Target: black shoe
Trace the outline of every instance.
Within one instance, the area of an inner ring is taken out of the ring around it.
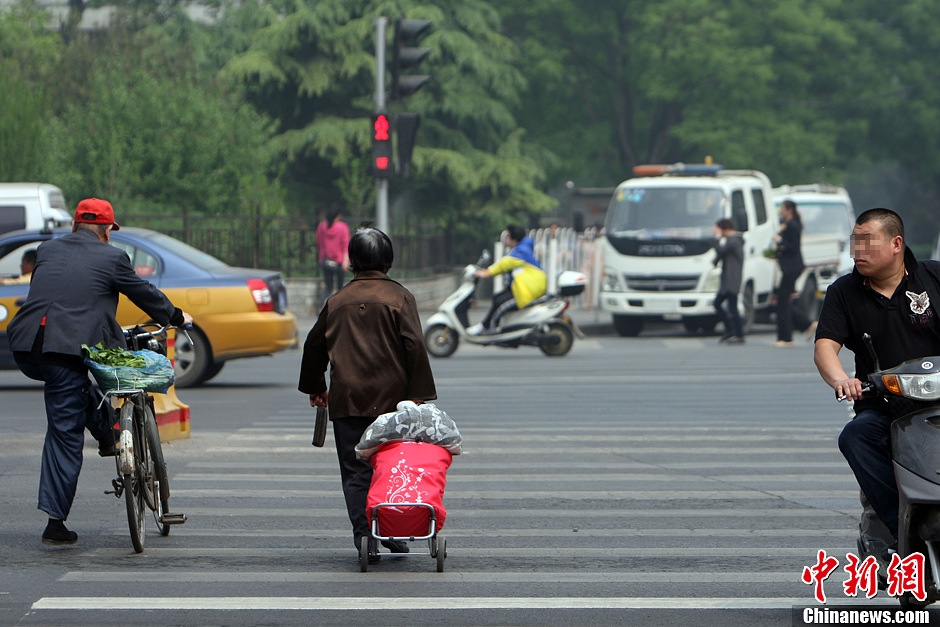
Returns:
[[[409,553],[410,549],[407,543],[403,541],[391,540],[384,540],[380,543],[392,553]]]
[[[719,339],[719,343],[722,343],[727,341],[734,337],[734,333],[732,332],[726,332],[726,333],[722,335]]]
[[[728,345],[729,344],[741,344],[745,343],[745,339],[742,337],[733,337],[727,340]]]
[[[114,429],[113,427],[108,435],[98,442],[98,453],[100,457],[112,457],[117,455],[119,450],[118,442],[120,441],[120,429]]]
[[[77,540],[77,533],[68,530],[65,526],[63,521],[49,518],[47,526],[42,535],[42,543],[50,545],[67,545],[74,544]]]

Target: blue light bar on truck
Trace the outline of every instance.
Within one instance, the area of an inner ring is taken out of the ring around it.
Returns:
[[[658,164],[651,164],[634,166],[633,171],[635,175],[642,176],[654,176],[668,174],[691,175],[714,175],[724,168],[718,164],[691,164],[677,163],[672,165]]]

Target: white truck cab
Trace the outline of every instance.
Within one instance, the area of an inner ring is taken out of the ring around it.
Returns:
[[[720,218],[731,218],[745,242],[741,304],[746,328],[752,323],[756,311],[768,308],[774,284],[776,262],[764,256],[778,223],[771,207],[772,186],[766,174],[752,170],[725,170],[719,165],[674,164],[636,167],[633,172],[638,176],[621,183],[614,192],[607,214],[602,242],[603,276],[599,299],[601,308],[612,313],[614,328],[622,336],[637,336],[648,318],[681,321],[689,331],[712,331],[718,320],[713,304],[720,282],[720,268],[714,265],[715,256],[713,227]]]
[[[0,234],[19,229],[41,229],[47,226],[67,226],[72,220],[61,189],[54,185],[46,183],[0,183]]]
[[[777,209],[784,200],[790,200],[795,203],[802,222],[801,251],[806,269],[797,282],[795,288],[798,294],[797,303],[812,320],[818,315],[818,306],[828,287],[835,279],[852,271],[854,264],[849,247],[849,240],[856,218],[849,194],[844,188],[823,184],[782,185],[773,190],[774,202]]]

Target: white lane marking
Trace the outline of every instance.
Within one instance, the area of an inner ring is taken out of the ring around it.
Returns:
[[[478,508],[470,508],[450,513],[450,519],[483,518],[573,518],[577,519],[612,518],[710,518],[793,518],[850,516],[858,519],[859,509],[856,493],[853,508],[845,510],[797,508],[775,509],[771,508],[749,509],[745,508],[691,509],[596,509],[585,511],[579,510],[542,509],[506,510],[490,510]],[[344,508],[333,511],[312,510],[308,507],[298,508],[255,508],[235,506],[230,508],[187,505],[186,511],[191,517],[202,516],[248,517],[252,516],[297,517],[320,520],[325,519],[348,520]]]
[[[466,499],[483,500],[523,500],[542,499],[579,501],[584,500],[647,500],[664,501],[679,499],[691,499],[712,500],[718,499],[749,500],[774,497],[795,499],[830,498],[834,496],[833,490],[781,490],[764,488],[729,490],[663,490],[652,488],[648,490],[574,490],[570,491],[530,490],[453,490],[446,495],[449,503]],[[343,497],[337,490],[293,489],[233,489],[195,488],[191,489],[173,489],[173,496],[180,498],[261,498],[280,499],[288,497],[306,498],[317,497]],[[846,493],[852,492],[848,483],[845,487]]]
[[[684,434],[673,433],[655,434],[644,433],[604,434],[536,434],[530,433],[519,439],[528,442],[541,442],[570,444],[577,443],[592,445],[600,438],[606,443],[615,442],[635,442],[639,443],[650,442],[719,442],[726,443],[731,439],[734,443],[750,442],[783,441],[797,443],[821,442],[832,448],[836,446],[837,433],[801,434],[797,436],[772,433],[732,434],[716,432],[714,433]],[[305,431],[301,433],[266,433],[246,432],[240,430],[225,437],[227,441],[249,441],[253,442],[272,441],[292,442],[300,440],[309,444],[312,435]],[[497,436],[484,439],[474,438],[473,442],[481,449],[485,449],[487,440],[497,442],[503,439]]]
[[[605,460],[603,468],[608,471],[620,470],[622,471],[647,469],[657,472],[664,470],[690,470],[714,468],[727,470],[738,469],[752,469],[756,476],[762,476],[759,472],[772,469],[793,469],[794,465],[793,461],[770,461],[750,462],[731,461],[673,462],[656,463],[644,462],[618,462]],[[271,461],[243,461],[192,461],[184,463],[188,470],[205,469],[230,469],[235,472],[251,469],[272,469]],[[279,470],[297,469],[306,471],[310,474],[320,471],[339,471],[336,461],[319,463],[278,461],[275,467]],[[533,462],[519,462],[505,461],[500,464],[500,468],[504,471],[519,469],[534,471],[541,469],[543,465]],[[586,466],[584,462],[553,461],[550,467],[555,470],[572,469],[590,473],[596,470]],[[813,470],[836,469],[848,471],[849,467],[845,461],[813,462]],[[463,466],[463,458],[459,457],[454,460],[454,464],[460,464],[459,468],[462,473],[471,473],[477,466],[469,464]],[[491,470],[487,465],[478,466]],[[777,476],[771,473],[764,473],[770,476]]]
[[[384,572],[378,571],[368,575],[369,582],[410,583],[443,583],[450,585],[457,583],[558,583],[563,584],[586,583],[702,583],[796,583],[800,575],[794,571],[706,572],[677,571],[644,573],[615,571],[581,573],[573,571],[533,573],[457,572],[434,573]],[[131,582],[135,581],[173,583],[242,583],[253,582],[278,583],[363,583],[363,575],[359,573],[255,571],[174,571],[70,571],[58,579],[64,582]]]
[[[821,441],[819,446],[731,447],[702,447],[682,446],[672,447],[650,446],[622,446],[618,447],[582,446],[567,446],[562,438],[557,443],[566,455],[581,455],[588,459],[601,459],[659,454],[673,455],[686,459],[699,455],[718,455],[725,459],[731,456],[751,456],[784,455],[790,457],[797,455],[824,455],[835,458],[840,455],[835,444],[827,441]],[[284,454],[309,455],[311,448],[309,441],[306,445],[269,447],[263,446],[209,446],[202,450],[200,454],[262,454],[266,457]],[[483,456],[504,458],[526,455],[538,456],[542,458],[553,450],[551,446],[533,447],[492,447],[478,442],[475,448],[465,447],[464,453],[460,457],[464,459]],[[804,460],[805,463],[816,463]]]
[[[119,598],[99,597],[44,597],[33,603],[32,610],[166,610],[194,611],[247,610],[279,611],[328,610],[359,611],[468,610],[495,609],[515,610],[544,609],[789,609],[796,605],[809,605],[808,598],[790,597],[763,598],[703,597],[682,598],[666,597],[475,597],[389,597],[383,598],[380,605],[364,603],[361,597],[132,597]],[[857,599],[849,599],[850,603],[845,604],[860,605]],[[840,605],[835,601],[830,605]]]
[[[609,547],[551,547],[550,554],[552,558],[580,559],[586,560],[632,558],[743,558],[797,557],[811,559],[815,551],[821,548],[834,555],[845,551],[846,542],[838,544],[819,546],[813,548],[768,546],[744,547],[737,546],[723,547],[659,547],[631,548]],[[185,557],[245,558],[252,557],[275,558],[282,555],[292,557],[302,556],[307,559],[334,558],[347,553],[334,548],[312,548],[293,546],[284,546],[271,548],[249,547],[220,547],[164,548],[147,546],[146,554],[156,558]],[[448,551],[450,558],[459,554],[461,559],[490,558],[514,558],[544,560],[543,554],[531,548],[495,548],[451,547],[449,542]],[[97,548],[82,554],[89,556],[127,555],[125,548]]]
[[[587,468],[585,473],[546,474],[515,476],[504,474],[478,474],[456,473],[448,479],[448,488],[458,485],[482,482],[519,484],[524,483],[582,483],[587,479],[597,486],[603,481],[620,482],[692,482],[762,481],[777,485],[795,482],[802,484],[821,483],[836,485],[844,484],[849,489],[856,484],[847,467],[844,475],[836,475],[832,473],[779,475],[700,473],[690,473],[683,471],[665,471],[661,469],[653,469],[647,473],[613,473],[591,472]],[[205,484],[217,482],[262,483],[325,483],[333,486],[338,478],[334,476],[325,477],[311,473],[273,474],[262,474],[214,473],[200,472],[173,474],[172,479],[174,486],[179,482],[197,482]]]
[[[610,529],[540,529],[518,529],[514,530],[460,527],[447,529],[446,538],[563,538],[573,540],[579,538],[656,538],[660,537],[705,538],[734,538],[740,540],[748,538],[777,537],[797,538],[818,537],[854,539],[858,533],[849,527],[826,529],[796,529],[792,528],[772,529],[703,529],[699,528],[647,529],[626,528]],[[304,528],[300,529],[242,530],[232,531],[240,538],[304,538],[308,537],[327,538],[348,538],[349,531]],[[207,529],[188,529],[178,532],[187,537],[207,537],[216,538],[221,534],[217,528]],[[116,530],[108,535],[119,537],[127,537],[127,531]]]

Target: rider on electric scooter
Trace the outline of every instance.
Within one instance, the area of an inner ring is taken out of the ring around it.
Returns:
[[[835,390],[837,397],[855,401],[855,418],[844,427],[839,439],[840,449],[850,465],[865,496],[896,542],[898,535],[898,491],[892,461],[890,434],[891,422],[910,410],[909,406],[898,408],[881,398],[863,395],[863,384],[876,367],[861,337],[866,333],[871,335],[874,349],[883,367],[889,368],[911,359],[940,354],[940,323],[935,305],[940,302],[940,262],[916,260],[905,244],[903,222],[896,212],[879,208],[864,212],[857,220],[850,240],[856,270],[839,279],[828,288],[816,331],[814,360],[820,375]],[[849,377],[837,356],[843,345],[855,354],[855,377]]]
[[[491,308],[482,322],[469,328],[468,333],[472,335],[489,334],[495,333],[500,319],[506,312],[522,308],[545,294],[547,286],[547,277],[533,253],[534,241],[526,235],[523,227],[515,225],[507,226],[504,244],[511,249],[509,254],[487,268],[478,270],[475,276],[484,278],[507,272],[510,273],[508,287],[493,296]]]

